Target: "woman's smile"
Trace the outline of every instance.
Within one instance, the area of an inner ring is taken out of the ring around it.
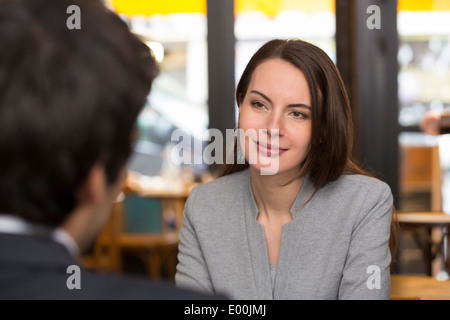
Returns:
[[[279,147],[280,146],[276,145],[260,141],[251,140],[256,144],[257,151],[261,154],[269,156],[267,157],[275,156],[279,156],[283,154],[284,152],[288,151],[288,149]]]

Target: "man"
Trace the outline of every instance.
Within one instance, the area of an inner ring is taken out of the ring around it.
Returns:
[[[450,133],[450,112],[448,111],[443,113],[434,111],[428,111],[424,116],[420,124],[420,127],[423,132],[430,135],[436,135]]]
[[[135,121],[145,101],[157,72],[157,66],[148,48],[130,33],[125,23],[99,1],[89,0],[0,0],[0,299],[204,299],[208,296],[148,281],[95,274],[79,270],[77,265],[79,254],[88,248],[108,218],[112,206],[126,175],[125,165],[132,149]]]

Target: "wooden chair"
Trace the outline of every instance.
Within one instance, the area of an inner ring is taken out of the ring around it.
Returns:
[[[414,195],[418,193],[429,192],[431,196],[431,204],[430,211],[434,211],[438,212],[442,211],[442,175],[439,152],[439,145],[430,145],[432,146],[422,145],[401,145],[400,148],[401,153],[400,176],[400,187],[402,196]]]
[[[438,145],[430,146],[401,146],[402,157],[400,186],[403,194],[413,194],[417,192],[429,192],[431,197],[429,210],[423,211],[399,211],[397,215],[401,231],[425,229],[428,236],[427,241],[430,249],[425,252],[427,261],[429,262],[427,275],[404,274],[391,276],[391,300],[407,300],[450,299],[450,281],[437,281],[437,275],[442,271],[450,271],[450,262],[442,244],[447,240],[447,234],[450,224],[450,216],[442,212],[442,176]]]
[[[103,271],[112,271],[118,273],[124,273],[124,256],[127,254],[132,254],[140,258],[144,263],[148,274],[153,278],[160,278],[164,275],[173,281],[175,274],[175,269],[177,262],[178,232],[181,226],[184,204],[187,198],[188,194],[169,194],[148,194],[142,196],[159,198],[163,203],[163,210],[162,214],[170,212],[175,215],[176,224],[174,229],[166,228],[162,228],[161,232],[155,233],[131,233],[128,228],[124,203],[126,194],[122,194],[114,204],[111,216],[95,243],[92,253],[88,256],[83,257],[84,266]]]
[[[409,145],[405,144],[400,146],[401,150],[400,185],[402,196],[413,195],[417,193],[429,192],[431,198],[429,210],[424,210],[419,212],[413,211],[399,211],[398,213],[401,230],[412,230],[420,228],[426,228],[429,235],[428,240],[430,250],[426,253],[427,259],[431,260],[431,265],[428,272],[430,276],[435,276],[444,269],[446,254],[441,250],[443,242],[446,240],[447,226],[445,223],[437,224],[435,219],[446,219],[442,212],[442,174],[438,144],[430,145]]]
[[[125,253],[131,253],[139,257],[144,262],[148,274],[153,278],[161,278],[163,275],[163,268],[165,265],[166,276],[173,280],[175,275],[176,259],[178,244],[178,234],[177,230],[172,230],[168,228],[162,228],[160,232],[154,233],[139,232],[139,233],[130,232],[130,228],[127,224],[125,205],[122,202],[121,214],[117,220],[119,231],[116,238],[119,257],[119,262],[118,269],[123,272],[123,257]],[[159,201],[166,202],[164,199],[158,199]],[[162,216],[164,212],[158,213]]]

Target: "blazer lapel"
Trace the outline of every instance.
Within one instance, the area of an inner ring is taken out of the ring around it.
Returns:
[[[286,296],[285,293],[292,284],[290,278],[294,274],[301,272],[302,265],[292,265],[302,257],[298,257],[300,250],[299,249],[303,242],[302,237],[303,231],[306,226],[304,222],[306,214],[311,214],[311,212],[307,210],[308,205],[307,203],[314,191],[314,187],[308,175],[307,175],[304,180],[302,187],[295,200],[291,208],[291,213],[293,217],[293,220],[283,226],[279,260],[274,287],[274,299],[288,299],[289,295]]]
[[[263,226],[257,222],[258,209],[252,192],[249,172],[247,172],[247,178],[244,185],[244,198],[243,196],[244,206],[245,227],[246,229],[248,246],[251,265],[255,287],[255,298],[260,299],[269,300],[273,299],[270,274],[269,266],[269,262]]]

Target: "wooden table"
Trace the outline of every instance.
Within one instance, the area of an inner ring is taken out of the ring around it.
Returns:
[[[411,275],[391,275],[391,298],[394,300],[408,299],[433,300],[450,300],[450,280],[442,281],[436,280],[435,278],[427,276]]]
[[[176,230],[178,233],[182,225],[184,208],[187,199],[191,191],[197,184],[193,182],[188,184],[175,184],[169,189],[166,184],[165,188],[149,187],[149,182],[144,184],[140,183],[140,179],[144,176],[136,172],[130,171],[129,170],[128,175],[123,187],[124,194],[134,194],[143,197],[161,199],[163,206],[163,215],[166,215],[171,212],[175,213],[175,217]],[[157,185],[156,181],[154,185]]]
[[[436,226],[441,227],[445,227],[450,225],[450,216],[442,212],[398,212],[397,214],[398,220],[400,224],[404,224],[422,226],[431,227]]]
[[[399,224],[401,228],[409,229],[421,227],[426,228],[430,231],[430,237],[429,241],[431,246],[432,264],[429,274],[435,277],[438,272],[443,270],[450,271],[450,259],[448,259],[447,252],[445,252],[443,244],[447,239],[447,235],[450,225],[450,215],[440,212],[398,212],[397,215]]]

